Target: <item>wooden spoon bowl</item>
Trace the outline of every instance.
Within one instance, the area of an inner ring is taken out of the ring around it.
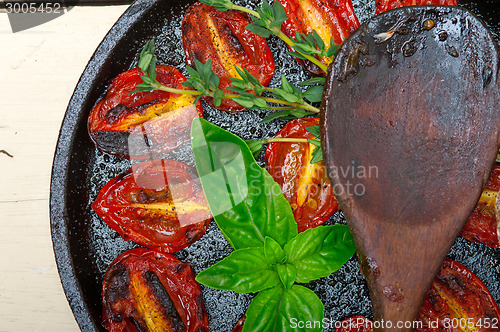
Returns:
[[[325,88],[321,116],[322,144],[324,157],[335,193],[356,241],[363,273],[368,281],[375,321],[392,321],[376,329],[382,331],[411,331],[426,292],[446,255],[475,205],[495,160],[500,136],[500,90],[498,82],[498,50],[490,32],[472,13],[457,7],[435,6],[419,6],[391,10],[375,17],[364,24],[343,44],[330,69]],[[396,327],[399,320],[408,326]]]

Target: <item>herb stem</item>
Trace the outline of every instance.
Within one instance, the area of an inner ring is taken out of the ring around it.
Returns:
[[[327,66],[313,56],[304,54],[300,52],[294,48],[295,44],[295,42],[287,36],[277,27],[270,29],[273,33],[281,39],[288,45],[297,52],[316,65],[322,70],[326,73],[328,68]]]
[[[173,88],[159,84],[156,84],[155,87],[158,91],[159,90],[172,93],[181,94],[195,95],[199,95],[203,94],[203,92],[195,90],[185,89],[179,89]],[[239,95],[235,94],[224,94],[224,99],[231,99],[237,97],[239,97]],[[207,93],[208,96],[213,97],[213,91],[210,91],[210,93]]]
[[[276,107],[268,106],[268,109],[277,111],[290,110],[295,109],[294,107],[286,106],[280,107]]]
[[[262,97],[265,101],[271,103],[275,103],[293,106],[295,108],[300,109],[304,109],[315,113],[319,113],[320,111],[319,109],[305,102],[298,103],[296,102],[290,102],[283,100],[274,98],[266,97]]]
[[[260,16],[259,13],[253,10],[246,7],[241,6],[237,5],[233,5],[232,7],[231,5],[231,9],[239,11],[244,12],[253,16],[257,18],[261,17]]]
[[[265,139],[261,141],[265,144],[268,143],[278,142],[287,143],[309,143],[308,139],[300,138],[268,138],[270,139]]]
[[[203,93],[201,92],[196,90],[184,89],[179,89],[173,88],[159,84],[155,84],[154,87],[158,90],[178,94],[199,95]]]
[[[292,108],[301,108],[315,113],[319,113],[320,111],[319,109],[305,102],[301,103],[294,103],[279,99],[267,97],[262,97],[266,102],[287,105],[292,106]],[[162,85],[158,83],[153,86],[158,90],[177,94],[200,95],[204,93],[196,90],[180,89],[173,88],[166,86]],[[224,99],[232,99],[240,96],[236,94],[224,94]],[[276,110],[287,110],[291,107],[269,107],[269,109]],[[213,97],[213,92],[210,92],[209,96]],[[265,89],[268,90],[273,90],[271,89]]]

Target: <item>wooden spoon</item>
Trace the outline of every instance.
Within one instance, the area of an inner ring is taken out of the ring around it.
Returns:
[[[498,81],[498,52],[491,34],[475,16],[460,7],[422,6],[397,9],[376,16],[363,25],[343,44],[330,69],[325,88],[321,119],[323,153],[334,190],[356,242],[363,272],[369,285],[377,331],[411,331],[426,292],[446,255],[475,205],[495,160],[500,136],[500,91]]]

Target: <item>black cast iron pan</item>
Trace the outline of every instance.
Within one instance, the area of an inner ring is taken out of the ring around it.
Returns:
[[[75,317],[82,331],[104,331],[101,325],[101,284],[103,275],[108,265],[122,252],[136,246],[123,240],[97,217],[90,207],[101,187],[110,179],[130,167],[130,161],[119,159],[96,150],[88,136],[86,126],[87,116],[98,99],[104,94],[111,79],[120,73],[136,65],[139,51],[148,39],[155,37],[159,63],[176,66],[186,75],[181,39],[180,26],[184,11],[194,0],[137,0],[116,23],[101,43],[84,71],[69,103],[61,129],[53,164],[50,205],[52,237],[56,259],[63,287]],[[305,285],[317,293],[325,305],[325,317],[333,322],[355,315],[373,316],[365,282],[359,271],[357,259],[353,258],[341,269],[329,277]],[[500,251],[459,238],[448,255],[473,271],[488,287],[496,301],[500,304]],[[230,331],[247,308],[252,295],[218,291],[203,287],[203,295],[212,331]],[[235,133],[245,139],[270,137],[276,134],[286,122],[280,121],[263,125],[258,123],[267,115],[267,111],[257,111],[229,114],[214,110],[204,103],[205,117],[216,124]],[[175,254],[179,259],[189,262],[196,274],[229,254],[231,248],[213,222],[204,237],[193,245]],[[286,47],[278,40],[271,38],[269,42],[274,55],[277,68],[272,84],[277,84],[282,72],[291,80],[297,82],[308,78],[302,70],[286,53]],[[498,38],[500,29],[500,0],[495,0],[461,3],[484,19]],[[374,1],[354,0],[355,10],[361,22],[370,17],[374,10]],[[189,145],[184,145],[166,157],[183,161],[193,165]],[[330,223],[345,223],[341,212],[331,218]],[[250,0],[247,4],[260,3],[260,0]]]

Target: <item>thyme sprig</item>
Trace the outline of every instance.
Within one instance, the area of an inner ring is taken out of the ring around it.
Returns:
[[[312,103],[321,102],[323,87],[316,85],[311,87],[304,91],[290,83],[282,73],[281,78],[281,88],[269,88],[262,85],[254,76],[250,74],[246,68],[241,69],[235,66],[240,78],[231,78],[232,86],[228,87],[227,89],[240,95],[241,96],[233,99],[240,104],[249,108],[255,107],[282,110],[302,110],[308,113],[319,113],[319,109],[304,101],[305,99]],[[288,105],[284,107],[269,107],[266,102]],[[264,92],[268,92],[271,97],[262,97]],[[255,94],[247,92],[252,90]]]
[[[273,118],[288,116],[302,117],[319,113],[319,109],[306,102],[305,99],[312,103],[321,101],[322,93],[322,86],[315,85],[304,91],[293,85],[282,75],[282,84],[280,88],[271,88],[265,87],[245,68],[241,69],[234,66],[241,78],[231,78],[233,86],[227,88],[235,94],[227,94],[219,88],[220,78],[211,70],[212,64],[211,59],[205,63],[195,60],[195,68],[185,67],[190,76],[181,85],[194,89],[179,89],[166,86],[158,82],[156,78],[156,62],[154,40],[149,40],[141,52],[138,64],[143,73],[141,77],[142,81],[132,93],[146,91],[159,90],[179,94],[197,95],[194,104],[203,96],[213,97],[215,107],[219,107],[223,99],[231,99],[244,107],[254,109],[266,109],[277,110],[283,113],[276,114]],[[316,83],[322,81],[314,80],[309,80],[302,83],[312,82]],[[263,96],[266,91],[270,96]],[[278,103],[284,106],[273,106]],[[252,90],[255,94],[248,92]]]
[[[305,129],[312,134],[315,138],[314,139],[298,138],[269,138],[260,140],[258,139],[250,139],[245,141],[255,158],[260,154],[263,149],[264,144],[273,143],[309,143],[315,146],[311,158],[310,163],[313,164],[322,161],[323,159],[321,147],[319,126],[310,126]]]
[[[319,162],[323,160],[323,156],[322,151],[320,139],[321,137],[320,131],[320,127],[318,126],[310,126],[305,129],[315,137],[315,139],[308,139],[308,142],[314,145],[315,147],[312,152],[311,160],[310,163],[313,164]]]
[[[332,57],[338,52],[339,46],[334,43],[333,37],[330,38],[330,46],[327,50],[325,43],[316,31],[317,30],[313,30],[312,32],[307,34],[296,32],[296,44],[294,48],[298,52],[289,52],[289,54],[301,59],[305,59],[302,54],[316,55],[320,57]]]
[[[331,46],[327,49],[325,43],[315,30],[307,34],[297,33],[294,40],[285,35],[281,30],[281,24],[287,20],[286,12],[280,1],[275,1],[272,5],[266,0],[262,1],[262,6],[255,10],[235,4],[229,0],[199,0],[203,3],[212,6],[221,11],[236,10],[249,14],[254,22],[246,26],[246,29],[264,38],[275,35],[281,39],[295,51],[287,52],[298,58],[311,61],[326,73],[327,71],[327,66],[315,57],[316,55],[322,57],[331,57],[335,55],[339,46],[334,43],[333,38],[329,41]]]

